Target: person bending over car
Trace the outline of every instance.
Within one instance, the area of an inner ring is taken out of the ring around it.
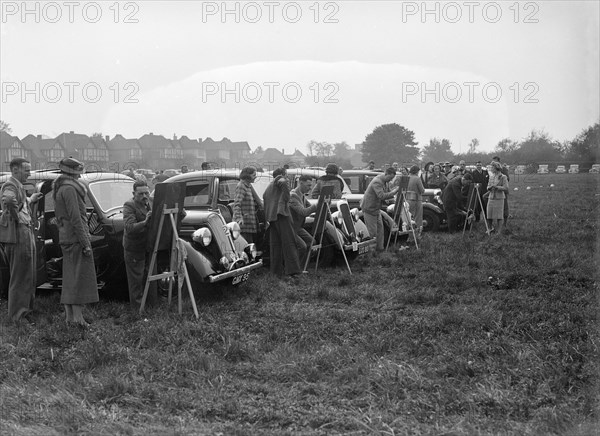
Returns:
[[[377,242],[377,251],[384,251],[384,228],[381,208],[383,201],[394,197],[400,188],[397,186],[388,192],[385,189],[386,184],[392,180],[396,175],[396,170],[392,167],[388,167],[384,173],[373,178],[366,190],[362,202],[362,207],[365,223],[370,236],[376,238]]]
[[[447,217],[448,227],[448,231],[451,233],[459,230],[459,225],[463,218],[466,218],[467,212],[465,209],[466,197],[463,193],[463,187],[467,187],[472,181],[472,175],[468,173],[463,176],[458,175],[449,182],[442,194],[442,199]]]
[[[303,228],[307,216],[317,211],[317,204],[310,205],[305,196],[312,189],[312,177],[308,175],[301,175],[299,178],[299,182],[297,187],[291,191],[290,200],[289,204],[292,217],[294,230],[300,239],[298,242],[304,244],[304,250],[305,254],[300,260],[302,266],[306,265],[306,259],[309,254],[308,248],[313,242],[313,238],[307,230]]]

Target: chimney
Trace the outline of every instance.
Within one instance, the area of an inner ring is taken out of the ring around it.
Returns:
[[[74,133],[74,131],[70,131],[69,133],[73,135]]]
[[[105,142],[108,143],[110,139],[110,137],[111,136],[107,135],[105,137]]]
[[[150,132],[149,135],[152,136],[153,136],[153,132]]]
[[[38,134],[37,137],[37,139],[41,140],[42,139],[42,135],[40,134]]]
[[[283,147],[281,150],[282,154],[286,155],[285,154],[285,151]]]
[[[174,132],[173,136],[173,140],[177,140],[177,136]]]

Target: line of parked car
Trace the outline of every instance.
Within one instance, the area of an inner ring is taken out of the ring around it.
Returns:
[[[268,262],[268,245],[264,236],[265,223],[261,223],[263,245],[249,243],[241,236],[239,226],[232,221],[235,189],[239,181],[239,169],[189,172],[172,176],[163,183],[182,183],[185,188],[184,208],[187,214],[182,220],[179,232],[188,252],[187,267],[192,287],[200,292],[208,286],[219,284],[236,285],[247,280],[253,271],[263,266],[263,261]],[[123,203],[132,197],[134,180],[126,175],[100,172],[84,174],[81,180],[89,186],[86,202],[89,228],[100,290],[110,288],[126,282],[122,245],[123,231]],[[340,259],[342,250],[349,260],[354,260],[374,249],[375,243],[361,218],[360,202],[370,181],[380,173],[367,170],[348,170],[343,173],[343,199],[331,201],[330,208],[333,223],[326,226],[321,257],[323,263],[332,263]],[[37,253],[37,284],[39,288],[56,289],[61,287],[62,266],[57,227],[52,196],[46,194],[33,208]],[[447,226],[440,189],[426,189],[423,204],[423,231],[441,230]],[[37,192],[51,194],[52,183],[60,174],[57,170],[33,171],[25,186],[28,195]],[[408,224],[393,219],[395,206],[392,200],[383,205],[385,237],[406,239],[409,232],[405,230]],[[288,174],[291,187],[297,186],[299,177],[305,173],[316,179],[325,173],[319,169],[289,169]],[[0,247],[0,294],[7,294],[8,268],[6,257]],[[253,187],[261,197],[272,178],[271,173],[260,173]],[[160,271],[168,269],[168,258],[159,256],[158,267]],[[312,233],[314,217],[306,219],[306,229]],[[0,187],[10,175],[4,173],[0,178]],[[590,172],[598,172],[600,165],[595,165]],[[309,202],[318,201],[310,197]]]

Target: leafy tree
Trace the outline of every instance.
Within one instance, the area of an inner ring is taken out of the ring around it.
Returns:
[[[451,149],[451,145],[449,139],[445,139],[431,138],[428,145],[423,148],[423,161],[428,162],[428,161],[439,162],[451,161],[454,160],[455,156]]]
[[[469,147],[468,154],[473,154],[477,151],[476,150],[480,144],[478,139],[477,138],[473,138],[469,144]]]
[[[350,146],[344,141],[343,141],[339,143],[335,143],[333,146],[333,154],[337,157],[344,158],[348,154],[350,150]]]
[[[12,130],[9,125],[9,124],[5,122],[2,120],[0,120],[0,131],[3,131],[9,134],[13,131]]]
[[[100,132],[96,132],[92,134],[92,137],[99,138],[103,138],[103,134]]]
[[[571,142],[567,152],[568,159],[575,160],[586,166],[590,166],[600,160],[600,154],[599,150],[600,146],[600,124],[598,122],[584,130]]]
[[[313,156],[314,155],[317,143],[317,141],[313,140],[311,140],[307,145],[308,154],[309,156]]]
[[[376,165],[381,165],[385,163],[398,162],[416,162],[421,151],[416,147],[417,143],[414,138],[414,132],[409,130],[404,127],[394,123],[379,126],[374,129],[372,133],[368,134],[362,144],[362,159],[365,163],[371,160],[376,161]]]
[[[545,162],[554,162],[561,161],[562,157],[561,148],[561,144],[557,141],[553,140],[546,132],[533,130],[526,139],[520,142],[518,147],[511,155],[513,161],[525,164],[537,164]]]

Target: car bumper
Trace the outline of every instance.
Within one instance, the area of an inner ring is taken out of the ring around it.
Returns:
[[[239,276],[248,273],[253,270],[260,268],[263,266],[262,260],[259,260],[251,264],[228,272],[215,275],[208,276],[208,283],[214,283]]]

